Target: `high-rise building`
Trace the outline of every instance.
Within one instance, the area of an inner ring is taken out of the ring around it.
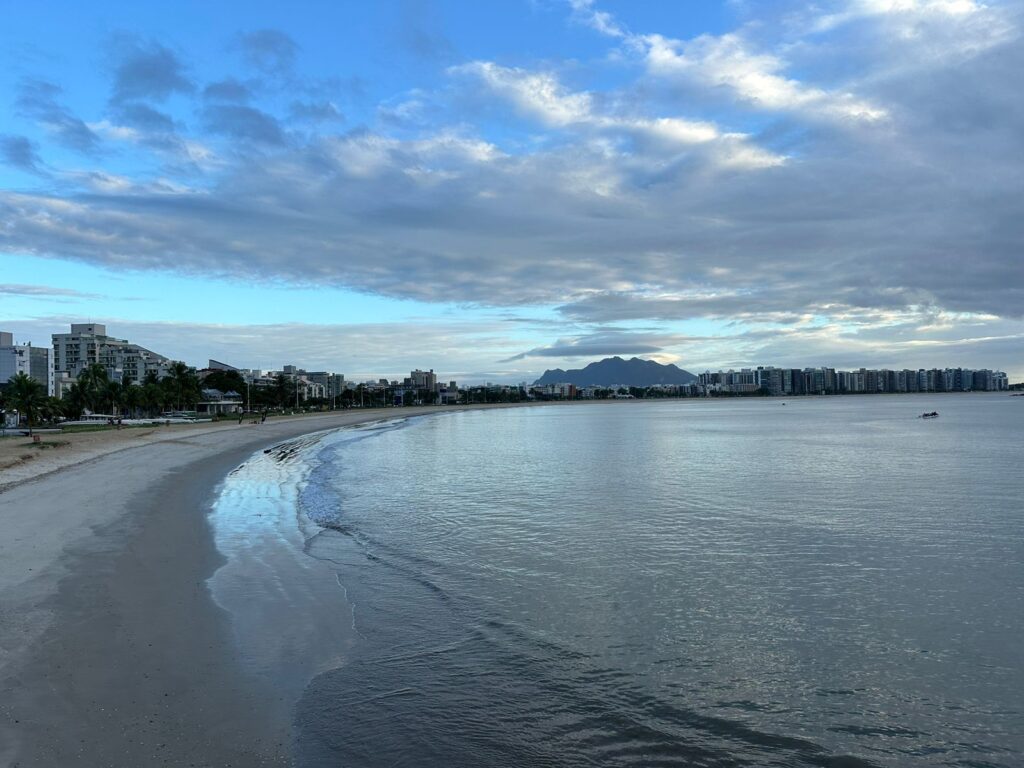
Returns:
[[[305,375],[309,382],[323,386],[325,392],[324,397],[329,398],[336,398],[340,396],[345,387],[344,374],[325,372],[327,371],[318,371],[316,372],[307,372]]]
[[[164,356],[123,339],[107,336],[106,325],[91,323],[71,324],[70,333],[52,335],[55,371],[73,380],[89,365],[96,364],[103,366],[111,380],[126,384],[141,383],[148,372],[152,372],[161,377],[167,374],[170,360]]]
[[[437,391],[437,377],[433,370],[428,371],[424,371],[417,369],[410,373],[409,381],[412,387],[416,389],[424,389],[432,391]]]
[[[4,385],[19,373],[24,373],[44,386],[49,396],[54,396],[54,370],[52,354],[49,348],[33,346],[29,344],[15,345],[12,333],[0,332],[0,386]]]

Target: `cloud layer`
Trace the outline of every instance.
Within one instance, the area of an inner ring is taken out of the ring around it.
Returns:
[[[910,342],[899,335],[941,316],[969,339],[1016,339],[1024,313],[1024,216],[1024,104],[1018,82],[1024,63],[1019,5],[950,0],[832,2],[815,11],[779,5],[764,17],[742,20],[728,33],[679,39],[661,30],[641,30],[586,0],[566,5],[565,24],[582,25],[606,45],[605,59],[588,67],[577,62],[452,61],[456,49],[446,41],[421,55],[442,73],[442,87],[397,96],[380,106],[378,121],[347,125],[342,92],[325,78],[297,74],[304,47],[279,30],[242,31],[224,44],[248,71],[200,83],[190,66],[188,50],[164,42],[117,36],[108,47],[110,96],[85,118],[72,111],[60,85],[40,78],[25,78],[12,106],[41,130],[40,137],[0,136],[0,161],[47,181],[0,191],[0,249],[113,266],[342,287],[400,298],[491,307],[551,306],[580,333],[500,359],[660,352],[687,348],[677,323],[710,318],[776,334],[759,352],[783,355],[798,341],[809,349],[844,348],[844,334],[879,332],[865,352]],[[612,324],[656,323],[655,340],[615,335]],[[122,152],[142,153],[150,159],[128,174],[106,160]],[[55,147],[77,152],[82,165],[59,167]]]

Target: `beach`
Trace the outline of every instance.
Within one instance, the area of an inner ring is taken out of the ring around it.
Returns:
[[[61,766],[457,765],[643,765],[657,754],[682,764],[855,766],[956,765],[1019,763],[1020,530],[1020,483],[1006,446],[1020,430],[1020,413],[1005,397],[945,396],[939,423],[915,418],[932,403],[924,396],[864,398],[729,401],[562,403],[560,408],[467,413],[497,406],[390,408],[271,419],[264,424],[199,424],[42,438],[72,443],[0,470],[0,767]],[[780,450],[756,463],[747,459],[769,440]],[[838,423],[846,437],[837,444],[822,436]],[[0,443],[7,457],[30,443]]]
[[[230,621],[211,599],[205,582],[222,562],[212,542],[206,518],[214,488],[234,467],[261,449],[304,434],[394,417],[395,409],[367,410],[272,419],[263,424],[202,424],[42,437],[72,443],[0,470],[0,766],[279,765],[289,764],[289,704],[265,683],[243,674],[233,653]],[[28,452],[29,441],[8,439],[2,456]],[[407,408],[401,416],[440,410]]]

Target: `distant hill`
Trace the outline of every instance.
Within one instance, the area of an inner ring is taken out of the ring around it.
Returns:
[[[695,381],[697,376],[672,364],[663,365],[653,361],[640,359],[635,357],[627,361],[617,356],[592,363],[581,369],[548,369],[533,385],[542,385],[560,383],[570,383],[579,387],[590,386],[612,386],[617,385],[643,387],[665,384],[669,385],[688,384]]]

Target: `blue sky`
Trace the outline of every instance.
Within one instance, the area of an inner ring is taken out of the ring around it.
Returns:
[[[1024,106],[1019,90],[1021,3],[966,0],[838,0],[822,3],[557,1],[409,2],[276,4],[0,3],[0,101],[0,327],[39,344],[77,318],[106,322],[110,331],[196,365],[213,356],[242,366],[334,368],[358,379],[429,367],[461,380],[528,381],[548,367],[575,367],[608,354],[641,355],[695,370],[755,364],[1001,367],[1024,379],[1024,271],[1021,267]]]

